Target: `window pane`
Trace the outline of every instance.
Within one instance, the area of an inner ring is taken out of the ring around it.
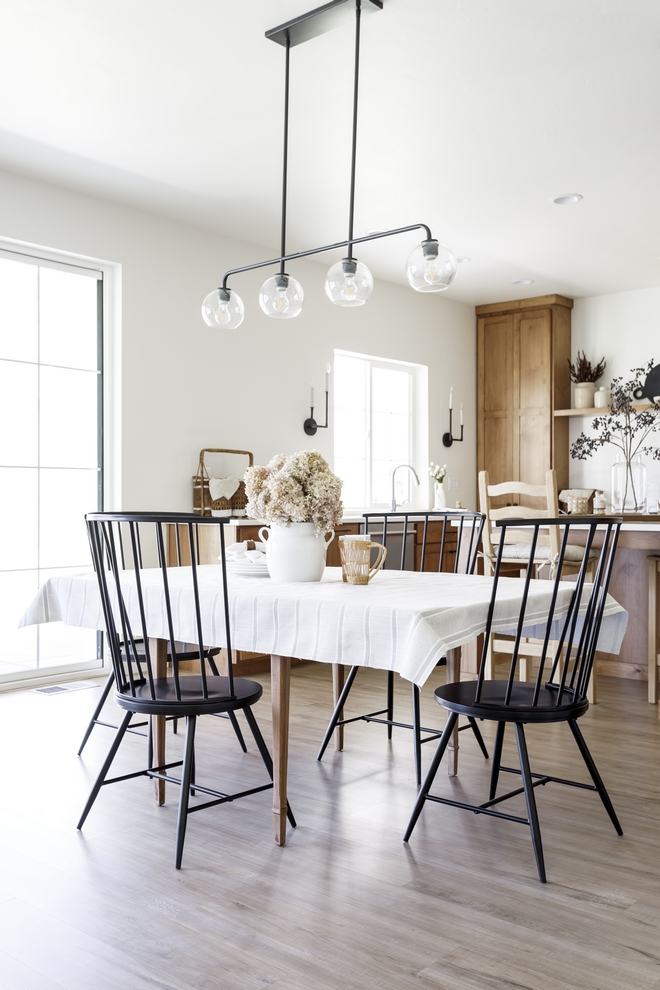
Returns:
[[[39,628],[39,668],[64,664],[88,662],[97,658],[97,630],[68,626],[62,622],[41,624]],[[78,567],[71,569],[61,568],[49,570],[40,570],[39,575],[40,586],[53,576],[84,572],[85,568]]]
[[[36,361],[38,357],[38,268],[34,265],[4,259],[0,257],[0,357],[17,360]]]
[[[41,465],[48,467],[79,467],[94,468],[98,466],[96,408],[98,376],[96,372],[68,370],[60,368],[41,367],[40,409],[41,435]]]
[[[40,471],[40,566],[44,568],[67,567],[87,567],[90,563],[90,554],[84,517],[85,513],[96,511],[98,503],[96,471],[44,469]]]
[[[0,468],[0,516],[3,520],[3,532],[0,544],[0,571],[36,568],[38,564],[38,472],[36,468]]]
[[[0,572],[0,675],[34,668],[37,649],[37,626],[32,626],[19,629],[18,623],[26,608],[38,590],[37,570],[17,572]]]
[[[372,407],[373,411],[392,412],[408,415],[410,414],[410,388],[411,376],[408,371],[398,371],[374,367],[372,374]]]
[[[16,466],[37,466],[38,456],[38,372],[37,365],[0,360],[0,451],[0,464]]]
[[[366,392],[368,377],[369,361],[355,358],[347,358],[336,354],[335,358],[334,383],[335,394],[334,399],[335,407],[364,409],[366,404]]]
[[[40,288],[40,360],[44,363],[93,370],[97,369],[97,280],[91,277],[49,268],[39,268]]]

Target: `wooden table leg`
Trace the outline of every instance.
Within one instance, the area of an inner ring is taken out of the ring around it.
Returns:
[[[648,560],[648,587],[649,593],[648,612],[648,701],[652,704],[658,704],[658,664],[659,644],[658,638],[659,634],[658,623],[660,604],[658,597],[658,570],[660,566],[660,558],[651,555]]]
[[[461,673],[461,647],[459,647],[448,651],[446,659],[446,683],[451,683],[460,681]],[[448,771],[448,776],[455,776],[458,772],[458,757],[459,743],[458,722],[453,732],[446,752]]]
[[[343,664],[332,664],[333,698],[333,711],[337,704],[345,683],[345,668]],[[338,725],[335,730],[334,734],[335,748],[338,751],[343,751],[344,743],[344,725]],[[343,720],[343,709],[339,714],[339,718]]]
[[[271,654],[272,727],[273,731],[273,756],[274,772],[273,805],[274,842],[282,846],[286,844],[287,811],[287,785],[290,677],[291,658]]]
[[[166,721],[164,716],[152,716],[151,720],[154,758],[154,766],[161,766],[165,764],[165,739]],[[165,678],[167,674],[167,640],[150,638],[149,643],[150,652],[156,678]],[[162,806],[165,802],[165,781],[154,779],[154,792],[157,805]]]

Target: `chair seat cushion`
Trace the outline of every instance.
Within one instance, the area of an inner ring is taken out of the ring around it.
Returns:
[[[251,706],[259,700],[263,692],[262,685],[257,682],[237,677],[233,679],[234,697],[229,697],[229,685],[228,678],[219,676],[210,676],[206,677],[208,697],[203,697],[201,676],[197,675],[181,675],[179,679],[181,699],[177,699],[175,682],[173,677],[154,679],[154,698],[152,698],[149,684],[145,682],[135,686],[135,697],[130,693],[130,686],[116,693],[115,698],[119,706],[127,710],[156,715],[194,715],[237,710]]]
[[[572,691],[564,690],[561,706],[557,705],[557,689],[545,686],[540,689],[537,705],[532,705],[534,689],[534,683],[514,682],[509,706],[504,707],[504,700],[508,682],[495,680],[484,681],[480,702],[475,704],[476,681],[467,681],[452,683],[438,687],[435,691],[436,701],[449,710],[487,720],[522,722],[552,722],[578,718],[588,710],[589,704],[585,698],[575,702]]]
[[[519,543],[517,544],[506,544],[503,553],[503,560],[528,560],[530,552],[530,543]],[[585,548],[580,546],[570,545],[566,547],[565,560],[569,562],[581,562],[584,556]],[[534,561],[548,561],[551,555],[549,546],[540,545],[535,548]],[[593,552],[589,554],[589,559],[595,559],[597,555]]]

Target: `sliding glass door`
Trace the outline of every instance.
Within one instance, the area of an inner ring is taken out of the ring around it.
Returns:
[[[79,572],[91,566],[83,514],[102,507],[103,475],[103,391],[102,272],[0,250],[0,520],[0,682],[71,670],[85,670],[101,666],[99,636],[92,630],[70,628],[58,622],[18,629],[19,618],[41,584],[54,574]]]

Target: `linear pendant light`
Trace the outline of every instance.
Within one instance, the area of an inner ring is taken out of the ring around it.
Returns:
[[[325,282],[325,293],[334,304],[345,307],[362,306],[373,290],[373,278],[368,268],[354,256],[354,245],[420,229],[424,231],[426,237],[409,255],[406,265],[407,279],[412,288],[420,292],[440,292],[449,287],[455,279],[457,268],[456,257],[450,249],[433,238],[429,227],[422,223],[384,231],[378,231],[359,238],[354,237],[354,222],[361,19],[362,11],[373,12],[382,9],[383,0],[332,0],[324,5],[266,32],[266,37],[285,48],[285,79],[281,242],[280,257],[229,270],[224,274],[221,286],[209,293],[202,305],[202,317],[210,327],[236,329],[244,320],[244,305],[237,293],[228,286],[228,279],[234,275],[264,267],[279,266],[279,272],[265,281],[259,293],[259,302],[264,314],[277,319],[290,319],[300,314],[304,300],[304,292],[299,282],[286,272],[286,262],[347,247],[347,255],[329,269]],[[355,54],[351,166],[348,233],[346,240],[290,254],[286,253],[290,54],[291,48],[338,26],[355,7]]]

